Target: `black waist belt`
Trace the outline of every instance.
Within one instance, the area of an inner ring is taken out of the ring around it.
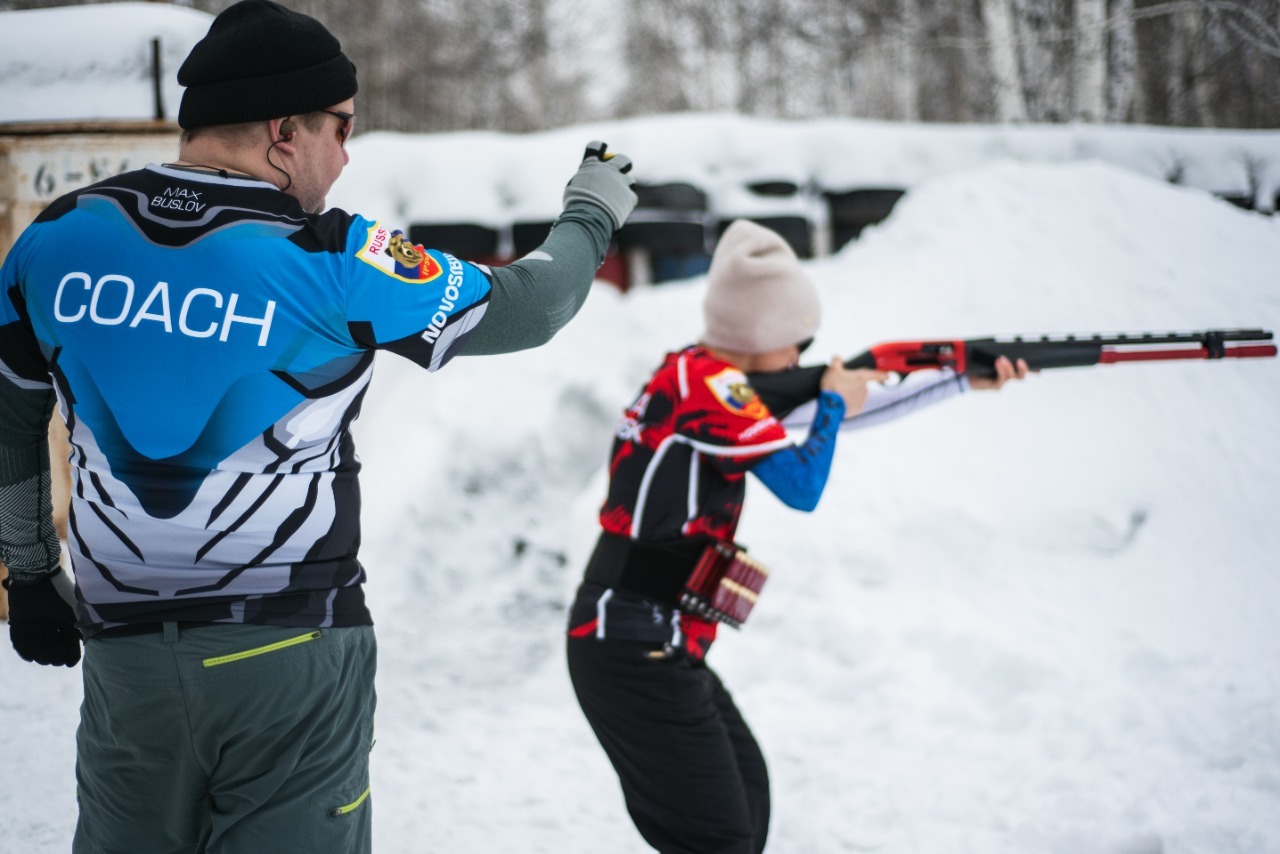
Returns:
[[[150,622],[146,623],[128,624],[104,628],[95,633],[92,637],[111,637],[132,636],[156,633],[162,633],[164,628],[164,622]],[[215,625],[220,625],[217,623],[202,621],[173,621],[180,630]]]
[[[675,607],[686,582],[702,554],[712,541],[709,537],[684,538],[656,543],[638,541],[603,531],[586,568],[585,580]]]

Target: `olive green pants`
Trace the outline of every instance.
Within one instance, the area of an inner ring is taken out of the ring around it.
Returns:
[[[372,627],[316,629],[229,625],[182,628],[170,622],[155,633],[88,640],[83,663],[84,695],[77,741],[77,778],[80,813],[73,846],[73,854],[286,854],[346,854],[371,851],[371,803],[369,797],[369,757],[374,731],[376,646]]]

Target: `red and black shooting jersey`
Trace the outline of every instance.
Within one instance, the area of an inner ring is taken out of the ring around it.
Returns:
[[[763,456],[792,444],[786,432],[751,389],[743,372],[699,347],[691,347],[669,355],[618,424],[612,454],[608,495],[599,516],[602,527],[608,532],[646,541],[661,541],[702,534],[732,540],[741,511],[747,470]]]
[[[604,531],[644,542],[665,542],[700,535],[733,540],[745,496],[745,477],[752,464],[793,442],[749,385],[743,372],[696,346],[668,355],[617,426],[612,452],[608,493],[599,518]],[[642,641],[685,646],[700,658],[714,637],[714,624],[597,584],[583,583],[570,614],[570,636]]]

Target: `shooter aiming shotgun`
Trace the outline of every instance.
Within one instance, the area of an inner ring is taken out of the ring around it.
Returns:
[[[1030,371],[1140,361],[1275,357],[1277,353],[1272,331],[1259,329],[1214,329],[1201,331],[1120,333],[1113,335],[1092,334],[1028,337],[883,342],[844,362],[847,368],[877,369],[902,374],[929,369],[949,368],[972,377],[993,377],[995,360],[1004,355],[1012,361],[1025,360]],[[824,366],[807,366],[779,372],[749,374],[750,384],[771,412],[780,419],[801,405],[817,398]]]
[[[770,812],[769,775],[763,753],[733,698],[707,658],[722,625],[743,626],[770,575],[762,556],[748,555],[737,534],[748,482],[759,483],[788,507],[815,510],[827,485],[840,429],[871,427],[972,389],[994,388],[1032,368],[1098,363],[1104,350],[1139,342],[1146,349],[1196,350],[1196,358],[1236,349],[1239,334],[1148,337],[919,342],[880,345],[848,363],[832,365],[771,372],[796,361],[818,329],[822,301],[798,258],[783,237],[747,219],[730,223],[714,250],[702,307],[705,325],[697,343],[666,354],[615,426],[606,495],[599,514],[600,533],[568,615],[566,654],[570,680],[585,717],[617,773],[626,805],[639,832],[657,851],[764,851]],[[954,369],[893,386],[867,387],[890,372],[907,373],[933,367]],[[791,439],[782,417],[808,428],[802,444]],[[807,419],[796,406],[813,406]]]

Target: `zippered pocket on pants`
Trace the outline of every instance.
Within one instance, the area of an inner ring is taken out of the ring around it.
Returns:
[[[366,788],[362,794],[354,801],[345,805],[333,808],[329,813],[331,818],[338,818],[354,811],[360,807],[369,797],[371,790],[371,786]]]
[[[323,632],[316,630],[307,634],[231,654],[203,659],[203,667],[209,668],[242,660],[277,651],[322,638]]]

